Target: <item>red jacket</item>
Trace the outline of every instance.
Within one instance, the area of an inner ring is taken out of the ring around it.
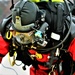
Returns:
[[[69,51],[71,56],[74,62],[75,60],[75,37],[70,44],[69,49],[68,47],[68,51]]]
[[[0,37],[0,64],[4,55],[5,56],[8,52],[9,44],[9,43],[5,41],[2,37],[1,35]]]

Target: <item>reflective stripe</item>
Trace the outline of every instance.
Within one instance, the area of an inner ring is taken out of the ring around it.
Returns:
[[[52,0],[52,2],[64,2],[64,0]]]
[[[31,0],[29,1],[36,2],[44,2],[42,1],[46,2],[49,2],[49,0]],[[64,2],[64,0],[52,0],[52,2]]]
[[[29,1],[36,2],[49,2],[49,0],[31,0]]]

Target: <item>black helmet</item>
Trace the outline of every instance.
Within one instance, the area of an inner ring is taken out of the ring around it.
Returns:
[[[39,9],[35,3],[33,2],[28,1],[24,0],[19,1],[17,2],[12,10],[12,18],[13,28],[17,30],[18,31],[22,31],[22,32],[30,30],[31,27],[34,26],[34,22],[36,21],[36,17],[37,13],[39,10]]]

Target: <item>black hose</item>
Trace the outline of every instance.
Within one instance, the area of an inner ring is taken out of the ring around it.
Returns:
[[[15,1],[11,0],[12,6],[11,5],[10,10],[14,7],[14,2]]]
[[[10,67],[7,67],[3,64],[1,64],[4,68],[14,71],[16,75],[18,75],[18,71],[17,73],[16,70]]]

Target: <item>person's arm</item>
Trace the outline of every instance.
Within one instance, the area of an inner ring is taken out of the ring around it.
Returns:
[[[3,39],[3,38],[0,34],[0,64],[1,62],[3,57],[8,53],[9,43]]]

